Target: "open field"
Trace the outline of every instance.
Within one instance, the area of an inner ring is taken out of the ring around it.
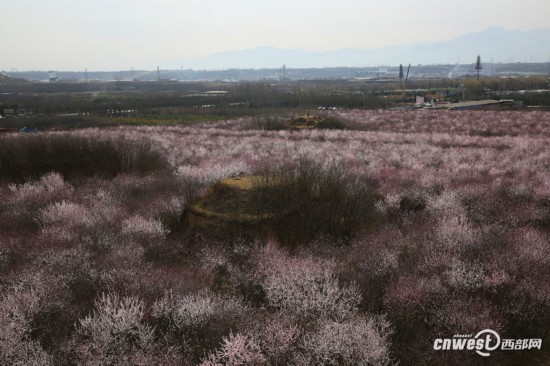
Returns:
[[[211,122],[193,121],[193,125],[125,126],[44,132],[36,135],[2,134],[0,142],[0,364],[73,365],[427,365],[547,365],[550,358],[550,112],[476,111],[371,111],[350,109],[322,113],[323,117],[337,122],[334,129],[288,129],[286,116],[220,117]],[[435,351],[434,339],[476,334],[485,329],[495,330],[502,339],[542,339],[542,349],[507,351],[496,349],[486,358],[473,351]],[[207,214],[219,221],[198,224],[188,216],[193,207],[224,214]],[[215,186],[225,178],[251,176],[255,183],[231,181]]]
[[[377,79],[373,80],[353,79],[237,82],[233,81],[197,82],[160,81],[156,82],[123,81],[113,82],[73,82],[27,83],[11,85],[0,85],[0,129],[9,128],[35,127],[41,130],[130,125],[187,125],[217,120],[227,120],[250,116],[284,115],[288,118],[308,110],[312,112],[322,109],[411,109],[416,100],[416,96],[424,97],[426,102],[436,100],[441,104],[466,100],[473,101],[486,99],[515,100],[517,108],[529,108],[547,111],[550,106],[550,81],[544,75],[518,78],[484,78],[479,81],[465,78],[453,79],[420,79],[410,80],[404,85],[397,79]]]

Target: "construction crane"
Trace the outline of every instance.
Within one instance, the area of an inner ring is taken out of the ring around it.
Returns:
[[[403,100],[405,100],[406,91],[408,78],[411,65],[412,64],[409,64],[407,70],[406,76],[403,88]]]

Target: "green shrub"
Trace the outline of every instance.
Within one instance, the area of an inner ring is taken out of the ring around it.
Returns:
[[[30,179],[35,179],[48,172],[55,171],[61,174],[66,179],[71,179],[95,176],[106,177],[113,177],[120,173],[135,173],[140,174],[167,169],[168,165],[166,161],[158,151],[154,150],[151,143],[145,140],[131,141],[121,138],[99,139],[67,135],[26,135],[22,136],[8,136],[0,137],[0,180],[15,181],[22,181]]]

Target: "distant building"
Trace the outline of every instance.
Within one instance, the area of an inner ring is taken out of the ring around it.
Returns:
[[[3,116],[7,117],[11,116],[15,116],[16,114],[16,110],[12,108],[7,108],[3,110]]]
[[[5,109],[0,109],[0,116],[5,117],[15,117],[19,116],[20,117],[33,115],[33,111],[31,109],[19,108],[3,108]]]
[[[55,71],[49,71],[48,74],[49,82],[54,82],[58,80],[58,79],[57,75]]]

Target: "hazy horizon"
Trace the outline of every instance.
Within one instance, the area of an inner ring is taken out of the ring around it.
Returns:
[[[281,1],[236,0],[133,0],[59,0],[46,3],[36,0],[4,0],[0,8],[5,17],[0,24],[0,41],[3,46],[0,70],[43,70],[50,69],[72,71],[90,70],[95,71],[138,69],[150,69],[159,65],[162,69],[175,60],[197,60],[216,53],[267,46],[282,49],[302,49],[315,52],[332,51],[351,48],[369,50],[392,46],[444,42],[468,33],[482,31],[494,26],[523,31],[539,28],[550,28],[550,3],[543,0],[524,0],[520,7],[509,1],[480,1],[466,0],[461,3],[395,0],[382,2],[351,0],[342,0],[336,3],[323,0]]]

